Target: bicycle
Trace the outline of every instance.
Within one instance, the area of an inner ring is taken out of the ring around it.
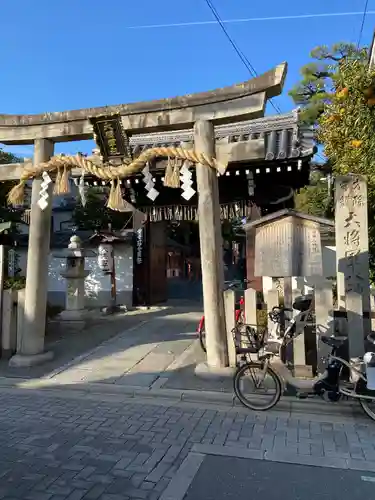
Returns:
[[[205,322],[205,318],[203,314],[198,324],[197,331],[199,339],[200,345],[202,350],[206,353],[206,341]],[[240,322],[242,323],[245,321],[244,314],[244,306],[245,302],[244,300],[244,296],[241,296],[238,302],[236,302],[235,320],[236,324]],[[232,281],[224,282],[228,284],[226,289],[232,289],[236,290],[236,289],[240,288],[240,285],[245,284],[249,281],[245,280],[241,281],[236,279],[236,281]]]
[[[237,354],[241,356],[241,362],[233,378],[234,391],[237,397],[244,406],[252,410],[265,411],[275,406],[279,401],[287,383],[296,388],[298,392],[297,396],[302,399],[319,396],[329,402],[337,402],[344,397],[357,399],[363,410],[371,419],[375,420],[375,390],[367,388],[368,360],[375,358],[375,353],[371,352],[365,354],[366,364],[362,358],[358,363],[347,361],[344,353],[347,348],[348,340],[333,337],[321,336],[321,340],[333,349],[327,359],[326,371],[317,378],[310,380],[304,380],[294,377],[281,359],[280,352],[303,331],[311,315],[313,298],[309,294],[296,299],[293,308],[300,311],[291,321],[283,334],[280,327],[282,315],[292,310],[280,307],[273,309],[269,314],[270,319],[274,322],[275,326],[269,336],[266,331],[262,332],[248,325],[236,325],[233,332],[237,341],[236,348]],[[257,394],[253,403],[245,393],[245,384],[248,380],[246,372],[250,372],[250,378],[256,391],[263,390],[263,394]],[[375,347],[375,335],[369,335],[366,339]],[[344,368],[350,372],[350,380],[345,380],[343,376]],[[246,347],[238,344],[238,339],[244,337],[247,343]],[[269,401],[265,399],[271,387],[275,389]],[[257,355],[257,360],[253,361],[250,355]],[[253,374],[259,371],[259,377]]]

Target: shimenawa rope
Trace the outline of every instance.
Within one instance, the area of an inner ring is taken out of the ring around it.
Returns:
[[[219,163],[216,158],[210,157],[191,149],[186,149],[179,147],[156,147],[145,150],[135,159],[129,162],[125,162],[119,166],[105,165],[98,165],[82,155],[68,156],[59,155],[52,158],[47,162],[41,163],[38,165],[25,165],[20,181],[8,194],[8,203],[15,205],[22,205],[24,197],[24,189],[26,181],[33,178],[38,177],[44,172],[51,173],[57,171],[54,190],[54,194],[63,194],[69,192],[69,184],[68,179],[71,169],[76,168],[81,168],[84,173],[91,175],[106,181],[111,181],[111,189],[107,206],[115,210],[123,210],[123,204],[125,207],[125,201],[121,198],[120,180],[137,172],[149,161],[156,157],[168,157],[170,162],[171,158],[183,160],[188,160],[194,163],[199,163],[218,170],[221,173],[225,173],[226,165]],[[179,174],[179,169],[176,162],[173,173],[175,178]],[[173,187],[178,187],[177,178],[172,181]]]

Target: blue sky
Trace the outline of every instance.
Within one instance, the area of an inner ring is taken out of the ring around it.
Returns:
[[[1,66],[0,91],[0,113],[36,113],[123,103],[166,97],[220,87],[249,79],[249,74],[217,24],[209,24],[141,29],[128,29],[134,26],[212,21],[212,15],[204,0],[179,1],[175,0],[113,0],[106,2],[94,0],[1,0],[0,56]],[[318,45],[346,41],[357,42],[362,19],[360,15],[345,16],[256,21],[226,24],[226,28],[257,71],[261,73],[283,61],[289,62],[289,70],[284,92],[276,101],[283,112],[292,109],[293,105],[286,92],[297,81],[300,66],[308,62],[310,49]],[[294,0],[258,2],[239,0],[212,0],[222,19],[261,18],[310,14],[356,12],[364,10],[365,0],[320,0],[308,4]],[[57,145],[57,152],[91,151],[92,144],[86,141],[81,143],[68,143]],[[366,19],[362,39],[363,44],[370,44],[375,24],[375,15],[370,13]],[[21,146],[8,149],[22,156],[29,156],[31,148]],[[368,11],[375,11],[375,0],[369,0]]]

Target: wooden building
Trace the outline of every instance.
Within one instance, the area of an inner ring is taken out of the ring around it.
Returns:
[[[315,152],[313,133],[312,129],[300,123],[298,110],[289,113],[215,127],[216,144],[247,142],[252,146],[252,158],[245,161],[230,162],[224,176],[218,177],[221,220],[245,219],[249,221],[284,208],[294,208],[294,192],[309,182],[310,162]],[[136,238],[135,253],[142,244],[143,257],[141,261],[135,257],[134,290],[138,290],[139,301],[135,296],[135,304],[153,304],[167,299],[167,274],[166,269],[168,260],[167,223],[171,221],[199,221],[197,192],[189,201],[182,199],[180,189],[174,189],[163,186],[164,162],[154,164],[153,179],[159,195],[153,202],[148,198],[142,180],[142,174],[133,176],[125,181],[124,197],[146,216],[139,227],[135,228]],[[134,157],[150,147],[177,145],[182,142],[191,143],[193,139],[193,130],[182,130],[168,133],[154,133],[130,138],[130,144]],[[246,257],[247,278],[251,287],[260,291],[262,288],[261,279],[254,277],[254,243],[250,233],[247,238]],[[193,189],[197,191],[195,171],[192,170],[193,178]]]

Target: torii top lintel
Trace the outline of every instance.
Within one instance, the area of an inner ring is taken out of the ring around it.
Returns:
[[[271,70],[261,75],[242,83],[210,91],[151,101],[59,112],[51,112],[35,115],[0,115],[0,143],[9,144],[33,144],[34,140],[44,138],[59,142],[90,139],[93,137],[93,129],[89,119],[93,117],[113,115],[121,115],[123,127],[132,133],[146,133],[161,130],[169,130],[190,128],[197,119],[211,120],[216,124],[221,124],[263,117],[267,99],[271,98],[280,94],[284,85],[287,69],[287,63],[282,63]]]

